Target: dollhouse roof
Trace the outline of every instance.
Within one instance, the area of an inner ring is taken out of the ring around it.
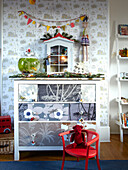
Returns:
[[[44,42],[46,42],[60,38],[60,39],[64,39],[71,42],[73,42],[75,41],[62,36],[59,32],[55,37],[53,37],[48,40],[44,40]]]

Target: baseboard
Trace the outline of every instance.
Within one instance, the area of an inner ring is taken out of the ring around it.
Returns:
[[[100,142],[110,142],[110,127],[108,126],[101,126],[100,129]]]
[[[110,132],[110,135],[113,134],[119,135],[121,133],[117,132]]]
[[[118,132],[111,132],[110,134],[120,135],[120,133]],[[127,129],[125,130],[127,131],[124,130],[123,134],[128,134]]]

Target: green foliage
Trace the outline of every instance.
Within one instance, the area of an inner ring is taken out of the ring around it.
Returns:
[[[8,77],[11,78],[31,78],[29,77],[34,78],[87,78],[91,80],[91,79],[96,78],[104,78],[104,74],[97,74],[83,73],[85,74],[75,73],[68,72],[53,74],[49,74],[49,76],[46,72],[44,73],[35,73],[30,76],[29,74],[27,75],[23,74],[19,74]]]
[[[54,35],[54,37],[58,34],[59,30],[57,28],[56,31]]]
[[[53,37],[54,37],[58,34],[59,30],[57,28],[56,31],[54,34],[54,36],[52,36],[52,35],[48,33],[43,35],[43,36],[44,37],[39,40],[44,40],[42,41],[47,40],[48,40]],[[62,36],[68,39],[74,40],[74,42],[79,42],[79,41],[75,39],[71,39],[73,38],[73,35],[69,35],[68,33],[64,32],[62,32]]]

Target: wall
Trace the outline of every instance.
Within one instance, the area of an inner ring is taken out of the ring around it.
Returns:
[[[2,1],[0,1],[0,49],[1,47],[1,24],[2,26],[1,22],[2,23],[1,17],[2,13],[1,15],[2,11],[1,9],[2,7]]]
[[[2,70],[1,59],[2,61],[1,57],[2,59],[1,55],[2,57],[1,52],[1,48],[2,44],[1,46],[2,42],[1,44],[2,40],[2,35],[1,37],[2,33],[1,34],[2,30],[2,0],[0,2],[0,87],[3,85],[1,85],[2,81],[2,75],[1,77]],[[0,88],[0,114],[1,116],[1,100],[2,88]]]
[[[128,5],[128,1],[126,0],[121,1],[119,0],[110,0],[110,99],[110,125],[111,133],[119,133],[119,127],[115,124],[115,120],[117,119],[118,114],[118,110],[117,101],[116,103],[115,98],[117,98],[118,94],[117,84],[116,80],[117,70],[116,53],[116,49],[115,34],[115,22],[117,22],[119,24],[128,24],[128,11],[127,9]],[[126,46],[126,44],[123,45]],[[128,43],[127,44],[128,46]]]
[[[42,43],[39,41],[43,34],[46,33],[46,28],[42,26],[43,27],[36,28],[32,23],[27,26],[27,21],[22,14],[20,17],[17,12],[19,10],[23,10],[38,18],[47,19],[60,20],[58,19],[64,20],[77,17],[83,14],[87,14],[89,17],[89,26],[88,30],[90,42],[89,53],[89,60],[86,64],[89,69],[89,72],[95,73],[101,73],[105,74],[106,79],[101,82],[100,91],[100,116],[101,120],[100,121],[102,126],[106,126],[109,125],[108,108],[108,72],[109,64],[108,51],[109,47],[108,40],[108,26],[109,28],[108,19],[108,5],[107,0],[78,0],[80,1],[72,0],[63,0],[60,2],[53,0],[44,1],[38,0],[35,5],[30,5],[28,0],[16,1],[18,0],[4,0],[4,4],[3,27],[3,38],[4,36],[3,45],[3,79],[2,108],[2,115],[10,114],[13,120],[14,108],[14,93],[13,80],[8,78],[10,77],[8,76],[19,73],[17,62],[20,57],[24,57],[24,53],[29,46],[35,53],[35,56],[39,58],[40,62],[44,56],[45,58],[45,49]],[[81,22],[78,22],[74,28],[67,26],[65,32],[72,34],[74,38],[79,39],[81,38],[82,32]],[[81,48],[79,51],[79,46],[74,45],[74,61],[77,62],[82,53]],[[49,32],[54,34],[55,30],[51,29],[50,28]],[[41,71],[43,70],[41,67]],[[62,30],[59,31],[62,32]]]

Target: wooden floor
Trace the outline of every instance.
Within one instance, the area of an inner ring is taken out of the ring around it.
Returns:
[[[107,143],[101,143],[100,150],[100,159],[103,160],[128,160],[128,135],[124,135],[124,142],[122,143],[120,142],[119,135],[111,135],[111,142]],[[48,161],[53,160],[62,160],[62,151],[47,151],[39,152],[41,151],[34,152],[30,151],[32,152],[20,152],[20,161],[40,161],[47,160]],[[13,154],[9,155],[0,155],[0,161],[13,161],[14,159]],[[76,160],[76,158],[71,157],[67,155],[66,156],[66,160]]]

